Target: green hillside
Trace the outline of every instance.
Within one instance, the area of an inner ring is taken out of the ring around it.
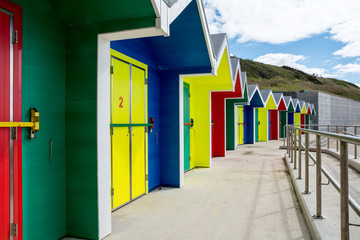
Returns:
[[[357,85],[341,80],[330,78],[323,78],[308,74],[296,69],[286,66],[280,67],[261,63],[246,59],[240,59],[241,71],[247,72],[247,79],[249,84],[258,84],[260,89],[271,89],[274,91],[297,91],[301,90],[314,91],[320,91],[360,101],[360,89]]]

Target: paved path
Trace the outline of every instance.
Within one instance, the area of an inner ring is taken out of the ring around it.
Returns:
[[[227,158],[213,158],[212,168],[202,169],[195,169],[185,174],[185,185],[182,189],[164,188],[156,190],[113,213],[113,233],[104,240],[124,239],[129,240],[137,239],[172,240],[182,239],[207,240],[217,239],[221,240],[242,239],[310,239],[309,233],[292,188],[289,177],[286,173],[286,167],[282,159],[285,151],[279,149],[280,141],[272,141],[267,143],[258,143],[254,145],[243,145],[237,151],[228,152]]]

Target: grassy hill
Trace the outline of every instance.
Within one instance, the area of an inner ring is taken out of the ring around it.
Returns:
[[[301,90],[314,91],[320,91],[360,101],[360,88],[356,85],[345,81],[332,78],[324,78],[308,74],[296,69],[286,66],[279,67],[273,65],[265,64],[245,59],[240,59],[241,71],[247,71],[247,79],[249,84],[258,84],[260,89],[271,89],[274,91],[297,91]]]

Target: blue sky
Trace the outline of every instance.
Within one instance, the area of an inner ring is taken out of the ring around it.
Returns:
[[[315,74],[325,77],[333,77],[351,82],[360,85],[360,1],[356,0],[274,0],[204,0],[206,14],[211,33],[217,33],[226,32],[228,35],[231,53],[239,57],[280,66],[287,65],[311,74]]]

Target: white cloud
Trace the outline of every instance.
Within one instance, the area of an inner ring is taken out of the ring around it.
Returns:
[[[360,83],[356,83],[355,86],[356,84],[359,88],[360,87]]]
[[[206,13],[210,27],[211,33],[226,32],[230,38],[235,38],[242,43],[254,41],[278,44],[300,40],[311,36],[317,34],[328,32],[332,35],[332,39],[347,44],[343,48],[333,53],[342,57],[349,57],[360,56],[360,1],[354,0],[279,0],[204,0]]]
[[[284,53],[271,53],[256,58],[256,59],[253,60],[260,62],[273,65],[280,66],[286,65],[287,66],[300,70],[309,74],[315,74],[319,75],[323,77],[336,77],[336,75],[327,73],[327,70],[322,68],[310,68],[303,64],[300,63],[306,61],[306,57],[302,55],[296,55]]]
[[[339,64],[333,67],[333,69],[340,73],[348,74],[351,73],[356,74],[360,74],[360,64],[358,63],[350,63],[348,64],[344,64],[346,65]]]

